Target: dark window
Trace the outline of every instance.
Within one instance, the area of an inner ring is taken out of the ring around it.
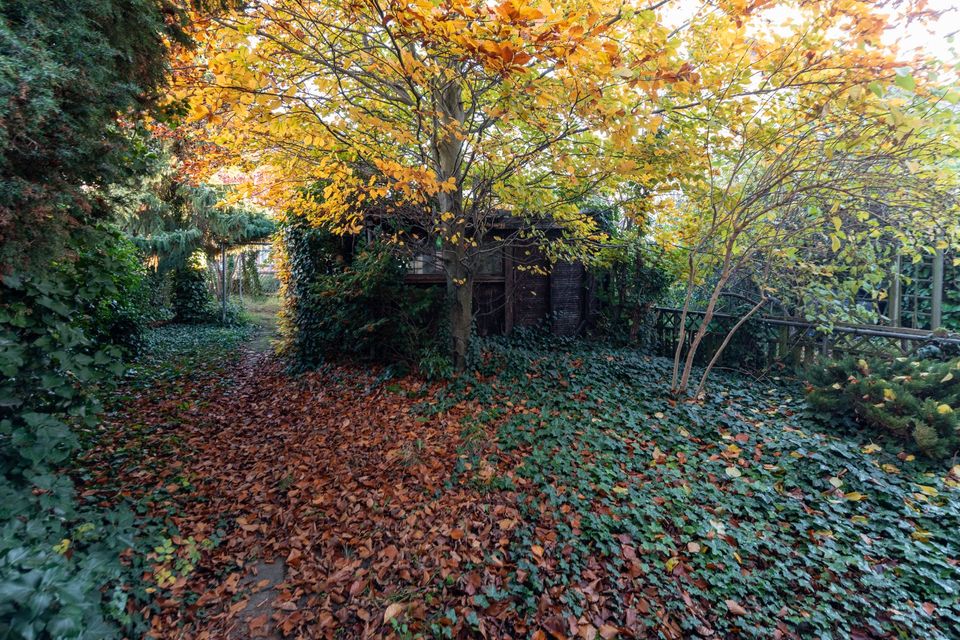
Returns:
[[[407,264],[408,273],[419,275],[431,275],[440,274],[444,273],[441,252],[438,248],[425,248],[410,259]]]
[[[502,276],[504,273],[503,246],[500,244],[484,244],[481,247],[478,265],[478,274],[488,276]]]

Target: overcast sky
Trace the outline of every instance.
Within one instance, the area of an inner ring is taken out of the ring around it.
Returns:
[[[944,61],[958,63],[956,49],[958,44],[957,39],[951,43],[947,39],[955,35],[960,29],[960,0],[929,0],[930,8],[947,12],[937,21],[927,26],[911,25],[904,29],[905,33],[890,34],[894,37],[903,37],[903,43],[905,47],[921,49],[926,51]]]

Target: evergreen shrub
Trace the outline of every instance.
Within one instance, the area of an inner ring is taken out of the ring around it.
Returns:
[[[206,271],[195,259],[190,259],[174,271],[172,293],[173,321],[185,324],[200,324],[214,322],[219,319],[214,298],[207,284]]]
[[[867,361],[863,359],[847,358],[839,361],[822,363],[809,369],[807,375],[809,383],[807,398],[812,407],[834,418],[849,419],[862,428],[879,431],[904,442],[932,458],[946,458],[960,451],[957,411],[960,407],[960,358],[945,361],[898,358],[891,361]]]
[[[143,271],[134,249],[115,230],[93,227],[74,233],[70,259],[58,258],[39,270],[0,277],[0,638],[106,638],[119,636],[117,625],[130,625],[124,581],[131,577],[119,558],[132,544],[132,516],[79,503],[67,472],[86,435],[94,434],[100,408],[98,395],[124,372],[124,356],[137,349],[144,340],[144,321],[136,305],[145,292]]]

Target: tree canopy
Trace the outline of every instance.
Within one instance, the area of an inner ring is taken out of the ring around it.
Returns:
[[[563,231],[547,245],[551,257],[588,260],[610,240],[582,205],[587,198],[599,198],[638,218],[657,208],[660,234],[674,246],[709,256],[735,233],[777,220],[782,231],[796,212],[829,212],[826,222],[837,225],[830,242],[846,242],[879,214],[862,219],[862,204],[893,199],[908,218],[916,208],[944,207],[942,154],[953,130],[934,133],[929,115],[957,94],[939,88],[935,62],[902,53],[886,34],[893,21],[922,21],[933,15],[923,0],[858,1],[723,1],[692,5],[670,2],[588,2],[526,3],[348,1],[266,2],[200,21],[199,47],[183,60],[174,82],[174,96],[189,106],[190,118],[213,147],[196,169],[206,174],[225,164],[259,171],[248,192],[341,233],[357,233],[372,206],[404,232],[413,229],[439,240],[451,303],[454,352],[462,367],[468,335],[472,285],[484,238],[507,216],[525,221],[528,235],[547,224]],[[791,237],[797,251],[810,236],[794,233]],[[819,225],[819,217],[802,215],[805,229]],[[498,234],[502,242],[518,241],[524,233]],[[903,170],[911,178],[892,187],[893,177]],[[410,238],[397,233],[395,245],[409,248]]]
[[[168,140],[155,136],[146,140],[147,146],[151,147],[149,168],[140,178],[111,187],[109,197],[115,206],[121,227],[155,267],[162,271],[181,266],[198,250],[211,256],[220,251],[223,244],[231,246],[266,239],[276,231],[275,223],[265,210],[244,201],[237,201],[230,186],[201,183],[193,184],[185,179],[182,159],[173,149]]]
[[[166,71],[163,61],[169,43],[183,37],[176,11],[164,15],[155,0],[80,0],[76,2],[12,0],[0,6],[0,239],[4,248],[1,262],[12,263],[47,240],[60,236],[78,218],[98,210],[90,188],[104,185],[138,170],[117,116],[157,106]]]

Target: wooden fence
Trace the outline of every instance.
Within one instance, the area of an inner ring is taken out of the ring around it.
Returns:
[[[960,255],[953,251],[939,250],[915,262],[902,260],[899,256],[895,259],[887,289],[890,298],[878,309],[888,325],[933,330],[943,327],[960,328]]]
[[[757,317],[744,324],[728,346],[721,360],[721,364],[735,364],[752,368],[759,368],[777,362],[789,364],[806,364],[819,355],[837,358],[849,355],[873,357],[888,357],[911,356],[922,346],[931,344],[960,346],[960,335],[901,327],[838,323],[829,334],[819,331],[815,325],[800,319],[787,317]],[[655,307],[654,312],[655,351],[660,355],[673,357],[677,344],[682,309]],[[739,316],[717,313],[712,319],[699,352],[700,358],[710,358],[734,324],[739,320]],[[688,311],[684,347],[688,346],[706,315],[700,311]]]

